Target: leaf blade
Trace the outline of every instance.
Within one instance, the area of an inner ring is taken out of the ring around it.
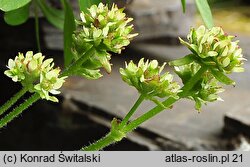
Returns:
[[[26,5],[30,2],[32,1],[30,0],[0,0],[0,10],[5,11],[3,12],[7,12],[18,9]]]
[[[183,13],[187,12],[186,11],[186,0],[181,0]]]
[[[184,65],[189,64],[195,61],[195,56],[192,54],[190,54],[182,58],[175,60],[169,62],[169,65],[172,66],[180,66]]]
[[[208,3],[207,0],[195,0],[196,4],[197,7],[206,26],[208,28],[212,28],[214,26],[212,13]]]
[[[64,13],[61,11],[52,7],[48,6],[44,0],[41,0],[37,1],[38,4],[47,20],[53,25],[58,28],[62,30],[63,30],[64,24]]]
[[[30,3],[22,7],[15,10],[14,10],[7,12],[4,13],[4,19],[6,23],[12,26],[16,26],[22,24],[28,20],[29,16],[29,9]]]
[[[71,51],[73,39],[72,40],[72,35],[73,33],[76,29],[75,19],[74,15],[73,10],[68,1],[67,0],[63,0],[64,10],[65,14],[64,29],[64,64],[66,68],[72,61],[74,57],[72,51]]]
[[[103,1],[101,0],[78,0],[79,6],[81,11],[86,12],[87,12],[87,9],[93,5],[96,4],[97,5],[101,2]]]
[[[222,83],[228,85],[235,85],[235,82],[228,77],[226,75],[219,71],[215,70],[212,70],[211,68],[211,72],[216,79]]]

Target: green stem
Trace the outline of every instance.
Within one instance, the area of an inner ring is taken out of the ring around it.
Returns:
[[[60,76],[60,77],[65,76],[69,76],[73,74],[83,63],[89,59],[89,57],[95,54],[95,48],[93,47],[91,47],[88,51],[84,53],[85,54],[81,56],[78,60],[73,63],[67,68],[66,68]]]
[[[195,75],[186,83],[185,84],[182,88],[182,92],[179,93],[179,96],[185,97],[189,94],[188,93],[195,85],[200,79],[203,74],[204,76],[204,74],[208,69],[208,67],[204,65],[203,65]]]
[[[111,134],[113,133],[108,133],[107,135],[94,143],[88,146],[82,148],[81,150],[84,151],[96,151],[101,150],[106,147],[116,142],[113,135]]]
[[[112,131],[109,133],[104,137],[92,144],[81,149],[81,150],[86,151],[95,151],[100,150],[113,143],[117,142],[119,140],[120,136],[118,136],[113,132]],[[138,108],[145,98],[143,95],[140,95],[139,97],[131,109],[119,125],[119,128],[124,128],[127,124],[132,115],[136,112],[137,108]]]
[[[152,109],[135,120],[133,121],[124,128],[124,132],[126,133],[130,132],[135,129],[140,125],[146,121],[150,119],[156,115],[158,114],[165,109],[166,108],[164,108],[160,106],[156,106],[156,107]],[[169,98],[165,101],[163,103],[165,107],[169,107],[173,104],[179,100],[180,99],[176,99],[171,97]]]
[[[208,68],[206,66],[202,66],[198,72],[182,87],[182,92],[178,94],[180,98],[178,99],[171,97],[164,101],[163,104],[165,107],[169,107],[177,101],[182,98],[186,97],[188,94],[188,93],[195,85],[200,79],[202,75],[206,72]],[[138,127],[140,125],[153,117],[158,114],[165,109],[161,106],[156,106],[156,107],[152,109],[138,118],[133,121],[124,127],[120,126],[121,129],[119,130],[126,134],[132,131]],[[86,147],[82,148],[83,151],[96,151],[104,148],[116,142],[116,136],[110,132],[109,134],[92,144]],[[133,114],[134,111],[131,108]],[[131,114],[130,111],[128,115],[130,115]],[[127,116],[128,118],[130,117],[128,116]],[[125,122],[127,119],[125,120],[124,118]],[[138,101],[137,99],[137,101],[136,104]]]
[[[38,13],[37,4],[36,0],[35,1],[34,9],[35,19],[35,28],[36,36],[36,40],[38,51],[39,52],[41,52],[40,40],[39,29],[39,22]]]
[[[35,102],[40,99],[40,95],[37,93],[36,93],[33,95],[23,103],[21,104],[11,112],[3,118],[0,121],[0,128],[4,127],[6,125],[16,117],[20,114],[26,109],[30,106]]]
[[[137,100],[134,105],[125,117],[120,124],[120,127],[122,127],[126,126],[128,122],[132,115],[136,112],[137,108],[138,108],[145,98],[143,95],[140,95],[138,99]]]
[[[183,86],[181,90],[183,91],[178,94],[179,95],[179,99],[176,99],[171,97],[164,101],[163,103],[165,107],[169,107],[177,101],[182,98],[185,98],[188,94],[188,93],[195,85],[200,79],[202,75],[206,72],[208,68],[206,66],[202,66],[199,71]],[[133,121],[128,125],[124,128],[124,132],[126,133],[130,132],[135,129],[140,125],[146,121],[150,119],[164,110],[166,108],[164,108],[160,106],[156,106],[156,107],[152,109],[135,120]]]
[[[17,102],[17,100],[21,98],[27,91],[27,89],[25,88],[23,88],[17,93],[9,100],[0,108],[0,115],[1,115],[6,112],[9,108]]]

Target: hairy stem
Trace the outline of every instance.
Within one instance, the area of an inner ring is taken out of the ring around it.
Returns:
[[[25,88],[23,88],[17,93],[9,100],[3,105],[1,106],[0,111],[0,115],[1,115],[7,111],[10,107],[14,105],[17,101],[19,99],[27,92],[27,89]]]
[[[111,134],[113,133],[108,133],[107,135],[94,143],[88,146],[82,148],[81,150],[84,151],[96,151],[101,150],[106,147],[116,142],[113,135]]]
[[[200,79],[203,74],[207,71],[207,67],[203,66],[205,67],[201,67],[199,71],[183,86],[181,90],[183,91],[178,94],[179,95],[179,99],[176,99],[171,97],[166,100],[163,102],[164,106],[169,107],[177,101],[182,98],[185,98],[188,94],[188,93]],[[135,120],[131,122],[128,126],[125,127],[124,131],[127,133],[135,129],[140,125],[146,121],[150,119],[164,110],[164,108],[160,106],[156,106],[156,107],[152,109]]]
[[[82,148],[81,150],[86,151],[95,151],[100,150],[113,143],[118,142],[121,137],[120,135],[116,135],[118,134],[111,131],[110,133],[109,133],[104,137],[92,144],[88,146]],[[140,95],[139,97],[131,109],[127,114],[120,124],[119,123],[119,128],[121,129],[125,127],[127,124],[132,115],[136,112],[137,108],[138,108],[145,98],[143,95]]]
[[[126,126],[129,120],[136,111],[137,109],[143,101],[143,100],[146,98],[142,95],[141,94],[137,100],[134,105],[125,117],[120,124],[121,127]]]
[[[83,63],[89,59],[89,57],[95,54],[95,48],[93,47],[91,47],[88,51],[84,53],[85,54],[81,56],[78,60],[73,63],[67,68],[66,68],[60,76],[60,77],[64,76],[68,76],[72,75],[75,71],[79,69],[79,68]]]
[[[199,80],[201,77],[208,69],[206,66],[204,66],[200,68],[200,69],[182,88],[182,92],[179,93],[179,99],[174,99],[176,98],[171,97],[164,101],[163,103],[165,107],[169,107],[175,103],[177,101],[182,98],[185,98],[188,94],[189,92]],[[161,106],[156,106],[156,107],[152,109],[138,118],[133,121],[127,125],[123,126],[125,127],[120,126],[121,129],[119,130],[126,134],[132,131],[146,121],[150,119],[161,112],[165,109]],[[116,142],[116,136],[113,136],[111,132],[110,133],[106,135],[106,136],[92,144],[82,149],[84,151],[96,151],[104,148]],[[131,108],[132,112],[134,111]]]
[[[0,120],[0,128],[4,127],[6,125],[16,117],[21,114],[21,113],[35,102],[40,99],[40,95],[37,93],[34,94],[28,99],[23,103],[21,104],[11,112],[5,116],[5,117]]]

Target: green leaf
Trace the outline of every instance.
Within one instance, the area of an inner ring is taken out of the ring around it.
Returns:
[[[196,4],[197,7],[206,26],[208,27],[206,28],[212,28],[214,26],[212,14],[208,3],[207,0],[195,0]]]
[[[12,26],[14,26],[22,24],[27,21],[27,20],[29,16],[29,9],[30,3],[22,7],[15,10],[10,11],[5,13],[4,15],[4,19],[6,23]]]
[[[220,82],[227,85],[235,85],[235,82],[228,77],[224,74],[221,72],[217,70],[211,70],[213,69],[210,70],[214,77]]]
[[[84,12],[88,11],[87,10],[87,8],[88,8],[95,4],[97,5],[101,2],[103,1],[101,0],[78,0],[79,2],[80,10]]]
[[[184,14],[186,11],[186,0],[181,0],[183,12]]]
[[[31,0],[0,0],[0,10],[5,11],[3,12],[8,12],[14,10],[15,10],[24,6],[28,4]]]
[[[182,58],[175,60],[174,60],[170,62],[169,63],[170,66],[180,66],[184,65],[189,64],[195,61],[195,56],[192,54],[190,54]]]
[[[102,73],[101,75],[99,68],[98,70],[94,70],[83,68],[81,69],[75,74],[78,75],[85,77],[87,79],[93,80],[98,79],[103,76],[102,75]]]
[[[67,0],[63,0],[64,10],[65,14],[64,31],[64,63],[66,68],[72,61],[74,57],[72,51],[71,51],[73,39],[72,40],[72,35],[75,30],[76,30],[76,26],[75,21],[73,10],[71,6]]]
[[[49,22],[56,27],[62,30],[63,30],[64,24],[64,12],[60,10],[59,10],[47,5],[45,0],[38,0],[37,2],[43,13]]]

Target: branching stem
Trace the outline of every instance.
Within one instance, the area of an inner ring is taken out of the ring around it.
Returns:
[[[123,123],[121,124],[125,126],[118,126],[121,128],[120,131],[126,134],[132,131],[146,121],[150,119],[164,110],[166,108],[160,107],[162,106],[157,106],[139,117],[127,125],[128,120],[138,107],[141,103],[141,101],[140,103],[142,97],[140,97],[127,115],[124,119]],[[163,103],[165,107],[169,107],[175,103],[177,101],[182,98],[185,98],[188,94],[188,93],[195,85],[200,79],[201,77],[208,69],[206,66],[204,66],[200,68],[200,70],[181,88],[182,92],[179,93],[179,99],[174,99],[176,98],[171,97],[164,101]],[[117,139],[115,135],[111,133],[108,133],[107,135],[94,143],[88,146],[81,149],[81,150],[86,151],[96,151],[104,148],[118,141],[120,141],[121,140]]]

